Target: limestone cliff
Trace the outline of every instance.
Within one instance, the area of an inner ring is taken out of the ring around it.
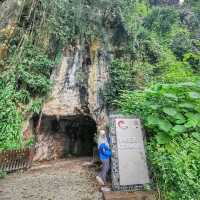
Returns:
[[[8,49],[9,47],[9,41],[12,37],[15,29],[18,18],[19,18],[22,7],[22,0],[8,0],[1,2],[0,3],[0,59],[2,59],[6,58]]]
[[[64,116],[85,115],[89,115],[94,118],[97,122],[99,126],[104,125],[107,121],[106,117],[106,113],[103,101],[101,95],[101,90],[103,90],[104,84],[108,79],[108,65],[111,60],[111,55],[108,54],[103,45],[100,41],[94,39],[90,44],[86,43],[82,45],[78,44],[66,48],[63,51],[61,62],[55,69],[52,75],[53,87],[49,99],[45,104],[42,111],[44,115],[51,116]]]
[[[96,128],[106,127],[108,123],[108,117],[102,96],[102,90],[104,89],[104,85],[109,78],[108,67],[109,63],[111,62],[112,56],[105,47],[103,43],[98,40],[95,40],[89,43],[85,41],[83,44],[77,43],[64,48],[60,64],[56,66],[51,78],[53,83],[52,91],[42,110],[41,126],[37,135],[36,136],[37,143],[36,144],[36,151],[35,160],[54,159],[62,156],[67,153],[73,152],[79,155],[87,148],[90,153],[91,149],[90,146],[94,139],[94,135],[97,131]],[[85,141],[84,147],[80,146],[82,145],[81,139]]]

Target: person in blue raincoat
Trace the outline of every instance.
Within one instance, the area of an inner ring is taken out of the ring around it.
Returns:
[[[105,130],[100,130],[98,141],[98,154],[100,159],[102,163],[102,168],[100,172],[96,178],[99,184],[101,185],[105,185],[107,177],[108,172],[110,168],[110,163],[111,151],[109,143]]]

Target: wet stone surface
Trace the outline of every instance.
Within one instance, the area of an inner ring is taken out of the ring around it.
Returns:
[[[0,180],[0,200],[51,200],[102,200],[102,196],[96,183],[95,179],[96,171],[92,168],[84,167],[83,164],[90,160],[87,158],[83,158],[81,159],[73,159],[54,161],[45,162],[41,164],[35,164],[32,169],[23,173],[17,173],[11,174]]]

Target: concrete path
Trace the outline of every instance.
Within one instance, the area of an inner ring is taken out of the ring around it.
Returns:
[[[82,158],[80,159],[74,159],[54,161],[46,162],[34,165],[32,169],[27,171],[23,173],[16,173],[8,175],[5,179],[0,179],[0,200],[102,200],[102,196],[96,183],[95,177],[96,173],[93,168],[88,168],[83,165],[90,159],[88,158]]]

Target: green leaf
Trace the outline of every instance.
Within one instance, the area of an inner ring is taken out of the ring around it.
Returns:
[[[187,121],[184,119],[185,118],[176,120],[176,124],[183,124]]]
[[[158,124],[160,119],[156,116],[152,115],[150,116],[148,116],[147,121],[149,125],[157,125]]]
[[[160,108],[160,106],[156,105],[150,105],[150,107],[152,110],[156,110]]]
[[[193,131],[192,136],[200,142],[200,133],[198,132],[194,132]]]
[[[187,113],[186,115],[188,118],[188,120],[186,124],[185,123],[185,127],[190,128],[195,128],[199,125],[200,121],[200,114],[197,113],[193,114],[195,113]]]
[[[156,137],[156,139],[159,145],[160,144],[165,144],[169,143],[169,142],[171,138],[170,139],[169,135],[163,133],[159,133]]]
[[[198,124],[198,121],[196,120],[189,120],[184,126],[187,128],[196,128]]]
[[[193,104],[189,103],[184,103],[177,105],[181,108],[183,108],[194,109],[195,107]]]
[[[164,109],[163,107],[163,112],[170,116],[174,116],[177,115],[177,110],[176,112],[175,108],[169,108],[165,107]]]
[[[162,95],[168,98],[170,98],[176,100],[179,98],[177,96],[171,93],[165,93]]]
[[[175,152],[177,148],[175,144],[171,143],[169,143],[165,145],[166,150],[170,153],[174,153]]]
[[[182,133],[186,131],[186,127],[183,125],[177,125],[173,127],[173,131],[177,132],[178,133]]]
[[[182,82],[184,83],[179,83],[178,86],[191,87],[196,86],[195,83],[191,82]]]
[[[169,132],[172,127],[172,124],[167,120],[161,120],[161,118],[158,122],[159,129],[166,132]]]
[[[174,117],[175,119],[185,121],[185,118],[183,114],[179,113],[177,113]]]
[[[178,135],[180,134],[180,133],[172,129],[169,133],[169,135],[173,137],[173,138]]]
[[[200,114],[199,113],[195,113],[189,112],[190,113],[186,113],[186,115],[188,118],[189,119],[194,119],[198,121],[199,119],[200,121]]]

